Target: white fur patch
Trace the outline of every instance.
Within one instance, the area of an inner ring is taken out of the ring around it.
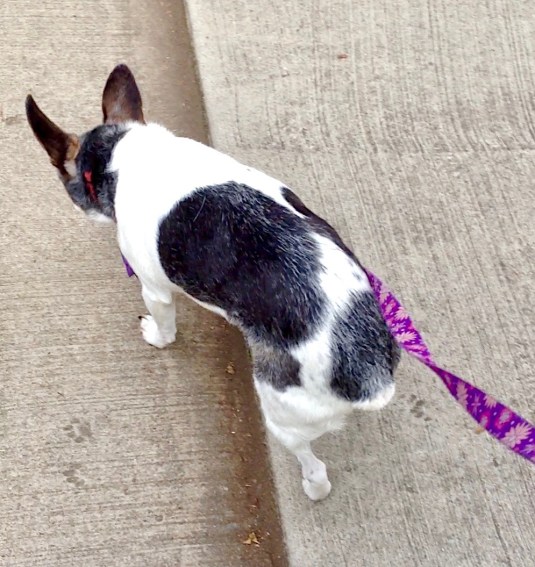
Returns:
[[[102,224],[111,224],[113,223],[113,219],[95,210],[90,210],[85,213],[89,219],[95,222]]]
[[[326,390],[322,392],[304,386],[288,388],[284,391],[275,390],[270,384],[256,380],[255,385],[261,401],[263,411],[267,419],[287,435],[296,436],[304,442],[310,442],[318,438],[326,432],[340,429],[343,425],[346,417],[352,410],[351,403],[335,396]],[[291,439],[282,440],[288,447]]]
[[[323,270],[320,275],[320,279],[321,285],[333,309],[334,313],[339,313],[345,309],[353,292],[369,291],[370,287],[369,283],[364,273],[358,265],[343,251],[333,242],[327,238],[316,234],[315,238],[318,243],[320,251],[320,260]]]
[[[371,399],[360,402],[353,402],[353,406],[359,410],[372,411],[383,409],[392,399],[395,393],[395,385],[396,384],[392,383],[381,390],[377,396]]]
[[[76,164],[74,160],[64,161],[64,167],[67,172],[71,177],[72,178],[76,177],[77,171]]]
[[[147,315],[141,318],[140,324],[144,340],[149,344],[158,348],[164,348],[175,341],[176,334],[171,332],[163,333],[161,327],[160,329],[151,315]]]

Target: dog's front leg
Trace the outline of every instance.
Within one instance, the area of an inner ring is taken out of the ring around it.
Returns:
[[[163,348],[176,340],[176,311],[174,295],[170,293],[165,299],[159,294],[153,294],[146,286],[142,286],[142,296],[150,315],[141,317],[141,328],[143,337],[146,342],[158,348]]]

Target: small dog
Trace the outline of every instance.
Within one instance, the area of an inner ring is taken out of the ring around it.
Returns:
[[[30,126],[49,156],[74,204],[94,219],[116,222],[120,250],[139,278],[143,299],[150,314],[141,319],[142,336],[150,344],[161,349],[175,341],[176,329],[175,295],[180,291],[241,329],[252,354],[255,386],[267,428],[300,460],[304,491],[313,501],[325,498],[331,490],[325,464],[315,456],[309,443],[329,431],[338,429],[352,409],[376,410],[385,406],[395,394],[393,374],[399,359],[399,350],[384,321],[361,264],[329,224],[309,210],[295,194],[282,183],[194,140],[177,137],[159,124],[145,123],[140,92],[129,68],[121,64],[111,72],[102,94],[103,124],[79,137],[65,132],[46,117],[30,95],[25,102]]]

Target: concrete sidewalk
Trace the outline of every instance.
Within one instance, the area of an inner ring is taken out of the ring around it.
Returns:
[[[0,84],[0,308],[0,566],[178,566],[257,567],[286,565],[282,530],[294,567],[529,566],[535,557],[534,469],[481,433],[429,372],[405,359],[399,372],[397,400],[383,413],[354,415],[345,431],[318,442],[317,452],[329,465],[334,488],[328,500],[314,505],[302,493],[296,463],[274,443],[271,447],[275,491],[242,340],[217,318],[186,301],[179,302],[180,338],[171,349],[156,352],[141,341],[136,316],[144,312],[137,283],[124,277],[112,229],[97,227],[75,214],[24,119],[23,102],[28,89],[59,124],[79,132],[100,120],[99,96],[107,73],[119,60],[131,64],[142,87],[147,115],[185,136],[208,139],[180,2],[115,0],[53,2],[21,0],[0,5],[2,77]],[[535,313],[531,298],[535,289],[535,163],[535,19],[529,2],[424,2],[420,0],[319,0],[276,3],[265,0],[186,0],[211,135],[214,146],[286,181],[309,205],[332,222],[360,257],[396,289],[431,344],[438,360],[535,420]],[[243,544],[250,530],[259,535],[260,546]]]
[[[279,3],[266,0],[187,0],[212,142],[218,148],[287,182],[311,207],[334,223],[362,261],[380,273],[399,293],[429,341],[439,361],[510,404],[532,421],[535,417],[535,308],[535,221],[535,13],[531,2],[426,2],[419,0],[302,0]],[[292,564],[297,567],[356,566],[528,566],[535,556],[535,469],[478,431],[433,375],[420,366],[405,360],[399,372],[397,400],[381,415],[355,415],[344,432],[317,443],[318,454],[330,467],[334,490],[325,503],[311,504],[302,494],[297,467],[292,458],[273,444],[272,453],[285,534]]]

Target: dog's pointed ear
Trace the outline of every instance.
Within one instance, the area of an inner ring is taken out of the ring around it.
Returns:
[[[142,98],[134,77],[127,65],[122,64],[115,67],[108,78],[103,93],[102,102],[103,120],[105,124],[123,123],[127,121],[133,121],[144,123],[144,119],[142,107]]]
[[[77,136],[65,132],[50,120],[40,109],[31,95],[28,95],[26,99],[26,112],[28,121],[36,137],[48,154],[51,162],[60,172],[64,176],[70,176],[72,169],[69,165],[73,164],[80,148],[80,144]]]

